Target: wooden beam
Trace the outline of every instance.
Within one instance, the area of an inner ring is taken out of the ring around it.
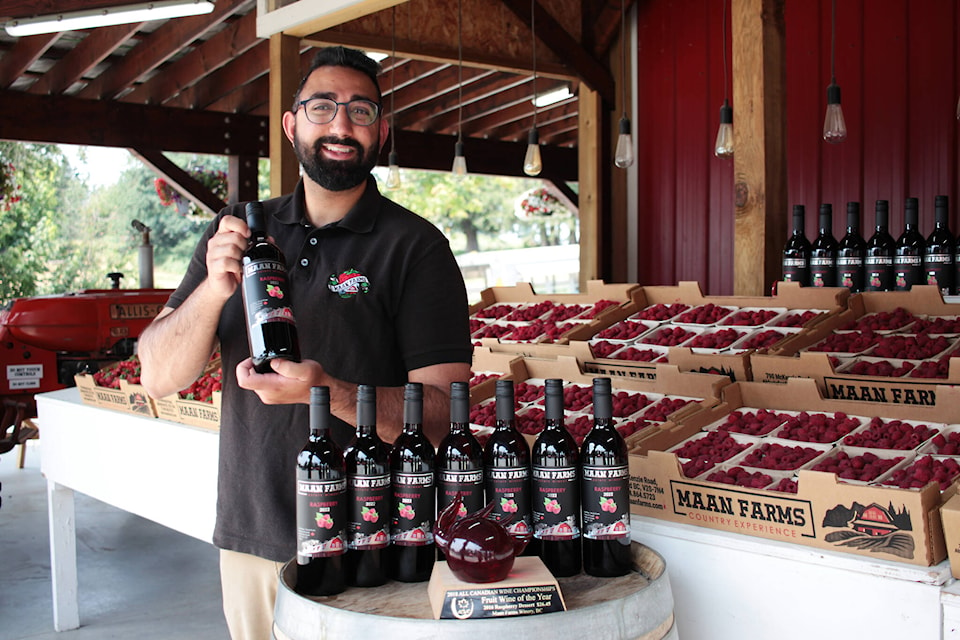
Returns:
[[[140,29],[143,23],[133,23],[95,29],[46,72],[28,89],[31,93],[44,94],[59,94],[64,92],[114,52]]]
[[[26,73],[28,69],[50,49],[59,38],[61,34],[55,33],[23,37],[18,39],[10,50],[4,53],[0,61],[0,89],[9,88],[18,78]]]
[[[159,151],[140,149],[128,149],[131,153],[163,179],[179,193],[185,197],[209,215],[213,216],[227,204],[223,201],[204,185],[167,158]]]
[[[250,155],[264,157],[268,155],[267,131],[268,123],[266,117],[237,114],[209,112],[83,99],[65,96],[39,96],[18,91],[0,91],[0,139],[66,144],[139,148],[221,155]]]
[[[299,180],[299,165],[294,152],[282,129],[282,116],[290,107],[301,78],[300,43],[299,38],[281,34],[271,35],[269,43],[270,93],[269,139],[271,167],[270,172],[270,183],[271,195],[275,197],[292,192]]]
[[[734,273],[734,295],[754,296],[768,294],[772,283],[781,276],[780,252],[787,228],[785,58],[784,0],[730,0],[733,74],[735,208]]]

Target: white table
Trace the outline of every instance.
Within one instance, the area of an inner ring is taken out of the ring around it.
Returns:
[[[47,480],[54,624],[57,631],[79,628],[74,491],[78,491],[118,508],[143,517],[200,540],[212,542],[217,490],[218,432],[82,404],[76,387],[37,395],[38,416],[42,431],[42,454],[41,469]]]
[[[930,568],[841,553],[632,515],[633,538],[657,551],[665,559],[674,596],[677,631],[682,639],[756,638],[765,639],[853,638],[922,640],[960,637],[956,622],[960,620],[960,593],[946,561]]]

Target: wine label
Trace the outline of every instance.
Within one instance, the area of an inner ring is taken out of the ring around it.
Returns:
[[[627,465],[608,467],[602,467],[583,465],[582,494],[583,536],[588,539],[597,540],[613,540],[630,537],[629,490],[629,473]]]
[[[863,290],[864,278],[864,261],[862,257],[858,256],[854,257],[837,257],[837,285],[848,288],[856,292]]]
[[[939,286],[942,295],[950,295],[951,291],[955,267],[953,254],[933,253],[935,254],[925,254],[923,260],[925,275],[925,284]]]
[[[390,491],[391,483],[389,474],[372,476],[352,476],[348,478],[349,509],[347,528],[347,545],[350,550],[367,550],[387,547],[390,541]]]
[[[306,564],[313,558],[336,556],[345,553],[346,495],[346,479],[326,481],[312,481],[298,479],[296,500],[297,510],[297,556],[299,564]]]
[[[798,282],[805,286],[809,278],[809,266],[806,258],[785,258],[782,259],[783,277],[783,281]]]
[[[488,501],[494,501],[495,505],[491,515],[498,521],[506,521],[505,528],[511,535],[528,535],[532,533],[529,487],[530,481],[530,472],[528,467],[504,467],[500,468],[490,467],[486,471]]]
[[[922,263],[922,257],[918,255],[906,255],[894,257],[895,285],[895,290],[906,290],[910,288],[914,285],[924,284],[925,278]]]
[[[483,499],[483,470],[462,471],[440,470],[438,474],[437,495],[437,509],[438,513],[451,504],[454,500],[457,493],[461,493],[462,503],[458,513],[458,518],[479,510],[484,506]]]
[[[894,281],[893,260],[891,256],[867,256],[865,259],[865,290],[870,291],[885,291],[892,290],[894,286]]]
[[[243,265],[243,296],[248,309],[250,327],[256,327],[268,322],[282,322],[295,323],[289,300],[288,282],[286,267],[281,262],[270,260],[256,260]]]
[[[393,482],[391,528],[391,543],[402,546],[421,546],[433,543],[434,503],[434,494],[435,488],[433,471],[423,473],[394,473],[392,477]]]
[[[532,510],[533,534],[535,538],[546,540],[569,540],[578,538],[580,534],[578,522],[579,506],[579,487],[576,467],[542,467],[534,466],[532,472],[533,485]]]

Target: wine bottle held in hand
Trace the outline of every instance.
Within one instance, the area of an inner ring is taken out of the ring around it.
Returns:
[[[469,428],[469,382],[451,382],[450,393],[450,429],[438,446],[436,461],[437,473],[437,512],[441,511],[453,502],[458,492],[461,494],[462,504],[459,512],[460,516],[480,510],[484,506],[483,483],[483,450],[480,444]]]
[[[345,456],[348,497],[347,552],[344,559],[346,583],[352,586],[369,587],[383,585],[387,579],[387,561],[390,538],[390,493],[391,481],[389,461],[390,447],[378,437],[376,426],[376,386],[360,384],[357,389],[357,416],[356,437],[347,450]]]
[[[321,596],[337,594],[344,590],[342,559],[345,551],[346,502],[347,498],[344,458],[342,451],[330,437],[330,417],[329,389],[325,387],[313,387],[310,392],[309,425],[309,439],[297,457],[296,484],[297,562],[296,592],[304,595]]]
[[[404,421],[403,430],[394,443],[390,456],[390,463],[392,482],[390,578],[404,582],[421,582],[429,579],[436,559],[433,531],[435,519],[435,450],[422,431],[423,409],[423,386],[419,383],[407,383],[404,389]]]
[[[583,441],[580,452],[582,477],[583,559],[584,571],[590,575],[604,577],[626,575],[632,568],[631,539],[629,502],[629,477],[627,447],[622,436],[614,427],[612,406],[611,383],[609,378],[593,378],[594,425]]]
[[[578,446],[564,424],[563,380],[559,379],[545,379],[545,426],[538,436],[532,449],[532,515],[534,535],[540,546],[540,558],[555,577],[565,577],[580,574],[582,565],[580,530],[580,488],[578,468]]]
[[[251,356],[256,373],[266,373],[271,371],[270,361],[276,358],[283,358],[300,362],[300,353],[297,329],[292,306],[292,299],[285,259],[281,251],[267,236],[262,202],[254,201],[246,204],[246,218],[251,234],[247,249],[242,258],[242,281],[241,288]]]

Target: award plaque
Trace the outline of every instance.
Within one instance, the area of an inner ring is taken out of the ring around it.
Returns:
[[[566,610],[558,583],[538,556],[517,557],[507,578],[496,582],[480,583],[463,581],[455,576],[444,561],[439,561],[435,564],[429,584],[428,592],[435,619],[465,619],[494,618],[540,614]]]

